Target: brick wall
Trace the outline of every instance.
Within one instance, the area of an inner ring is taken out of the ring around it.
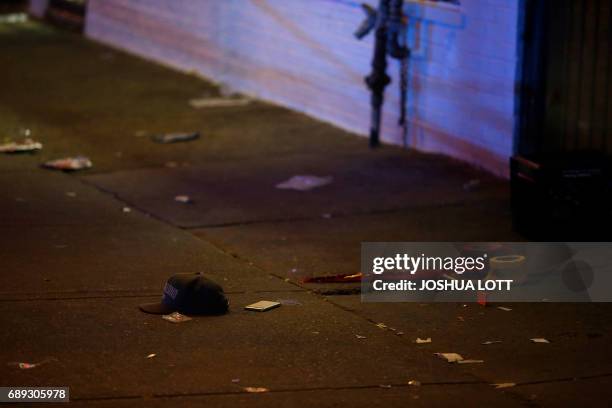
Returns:
[[[89,0],[86,32],[89,37],[184,70],[195,70],[215,80],[228,83],[235,88],[307,113],[365,136],[369,126],[369,96],[362,77],[369,72],[373,37],[359,42],[351,35],[363,17],[358,1],[348,0]],[[459,6],[427,2],[407,2],[406,9],[410,17],[409,45],[414,49],[410,65],[409,126],[406,144],[419,149],[444,153],[478,165],[500,175],[507,175],[507,160],[512,151],[517,55],[518,0],[463,0]],[[393,61],[390,67],[395,85],[387,89],[382,139],[388,143],[403,144],[403,134],[397,126],[399,94],[397,87],[398,63]]]

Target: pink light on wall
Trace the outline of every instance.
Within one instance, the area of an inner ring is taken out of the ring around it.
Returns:
[[[369,95],[362,79],[369,71],[373,39],[358,42],[352,34],[363,18],[358,2],[347,0],[240,0],[209,1],[187,0],[90,0],[86,28],[89,37],[184,70],[194,70],[214,80],[227,83],[238,90],[293,108],[364,136],[369,128]],[[406,11],[410,17],[409,44],[413,51],[410,67],[409,123],[407,145],[421,150],[444,153],[485,168],[499,175],[506,176],[508,159],[512,152],[517,51],[518,3],[514,0],[487,1],[463,0],[460,6],[421,1],[407,2]],[[387,89],[382,138],[387,143],[404,144],[403,135],[397,124],[399,93],[397,89],[398,67],[394,61],[390,66],[393,85]]]

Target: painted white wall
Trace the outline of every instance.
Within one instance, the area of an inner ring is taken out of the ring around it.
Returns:
[[[232,87],[293,108],[363,135],[368,133],[370,112],[369,95],[362,78],[370,71],[373,36],[359,42],[352,35],[364,16],[356,0],[89,0],[86,33],[91,38],[185,70],[194,70],[217,81],[229,83]],[[500,175],[507,176],[508,159],[512,150],[517,54],[518,0],[463,0],[460,6],[437,4],[425,1],[407,2],[406,9],[410,17],[409,43],[413,50],[408,113],[410,123],[407,144],[421,150],[444,153],[480,166]],[[397,125],[399,94],[397,86],[398,63],[393,61],[390,67],[394,83],[387,89],[382,139],[388,143],[402,144],[402,134]]]

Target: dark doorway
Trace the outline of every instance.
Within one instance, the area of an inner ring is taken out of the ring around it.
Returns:
[[[611,38],[610,30],[611,8],[609,0],[524,0],[521,78],[519,121],[514,156],[511,162],[512,203],[515,228],[529,237],[541,240],[609,240],[612,236],[612,142],[610,133],[612,70],[610,58]]]
[[[609,51],[612,46],[610,29],[611,11],[611,2],[607,0],[576,1],[572,0],[524,0],[524,48],[522,70],[523,83],[521,95],[520,124],[516,146],[517,154],[532,155],[593,151],[608,154],[612,153],[612,143],[609,129],[611,125],[612,106],[609,102],[612,88],[612,68]]]

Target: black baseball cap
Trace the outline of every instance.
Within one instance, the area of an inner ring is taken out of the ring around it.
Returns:
[[[226,313],[228,310],[228,301],[221,286],[199,274],[177,274],[170,277],[165,285],[161,302],[142,304],[138,307],[144,312],[154,314],[168,314],[174,312],[178,312],[189,315],[217,315]]]

